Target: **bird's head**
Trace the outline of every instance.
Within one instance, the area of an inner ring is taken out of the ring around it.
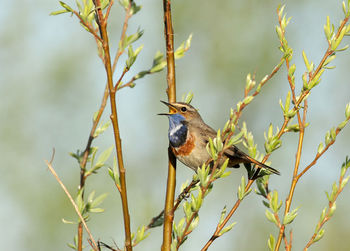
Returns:
[[[181,102],[169,103],[162,101],[160,101],[169,107],[170,111],[169,113],[162,113],[157,115],[164,115],[168,116],[169,120],[169,128],[168,135],[170,143],[173,147],[178,147],[184,144],[186,141],[189,128],[194,123],[203,121],[195,108],[190,105],[186,103]]]
[[[180,102],[168,103],[164,101],[160,101],[171,109],[169,113],[162,113],[157,115],[164,115],[168,116],[170,120],[176,120],[185,121],[185,123],[190,123],[195,120],[200,119],[198,120],[202,120],[197,110],[192,106],[186,103]]]

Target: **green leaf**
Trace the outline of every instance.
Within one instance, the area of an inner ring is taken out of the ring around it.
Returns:
[[[68,12],[73,12],[73,9],[68,5],[61,1],[59,1],[60,5]]]
[[[209,154],[213,160],[216,160],[217,158],[217,153],[215,149],[213,140],[210,137],[207,145],[206,148]]]
[[[332,37],[333,33],[331,30],[330,21],[330,19],[328,15],[327,18],[326,25],[324,25],[324,29],[325,35],[328,41],[330,41]]]
[[[141,226],[143,227],[139,227],[137,230],[136,236],[134,240],[134,244],[136,244],[147,238],[149,236],[150,232],[146,234],[145,233],[146,229],[145,226]]]
[[[346,106],[345,112],[345,116],[348,120],[350,117],[350,104],[349,102]]]
[[[198,168],[197,171],[198,176],[202,187],[205,187],[206,186],[209,179],[209,177],[208,176],[210,167],[205,165],[205,163],[203,163],[202,167]]]
[[[338,127],[341,131],[346,125],[347,125],[348,121],[349,120],[346,120],[342,122],[338,125]]]
[[[187,221],[191,218],[193,213],[191,209],[191,204],[189,202],[185,201],[183,205],[183,210],[186,217]]]
[[[58,15],[69,12],[71,12],[65,9],[64,10],[60,10],[51,12],[50,14],[51,16]]]
[[[75,200],[76,203],[80,213],[83,214],[83,209],[84,211],[85,206],[82,196],[83,192],[83,189],[80,189],[78,192],[77,196]]]
[[[120,3],[123,8],[124,6],[125,11],[126,10],[129,8],[130,0],[119,0],[119,4]]]
[[[199,222],[199,217],[197,214],[194,219],[191,223],[188,229],[188,231],[192,231],[195,227],[196,228]]]
[[[178,236],[182,236],[184,231],[184,228],[185,218],[182,218],[179,222],[176,228],[177,232],[176,230],[177,233],[175,234]],[[175,233],[175,228],[174,231]]]
[[[321,154],[324,148],[324,146],[322,142],[319,144],[317,151],[319,155],[320,154]]]
[[[98,158],[97,162],[94,167],[94,171],[100,168],[105,165],[106,160],[107,161],[111,154],[114,147],[115,146],[112,146],[110,147],[101,153]]]
[[[190,104],[192,100],[194,95],[192,91],[190,91],[190,93],[189,91],[185,97],[184,95],[182,100],[184,100],[182,101],[188,104]]]
[[[223,148],[223,143],[221,137],[221,131],[220,128],[217,132],[217,136],[214,140],[214,144],[217,152],[221,152]]]
[[[72,221],[64,220],[66,219],[62,218],[62,222],[65,224],[76,224],[76,222]]]
[[[225,173],[225,171],[227,167],[229,159],[227,158],[224,162],[220,167],[221,168],[216,169],[216,172],[214,176],[216,180],[218,178],[223,178],[223,176]]]
[[[248,75],[247,73],[246,81],[246,85],[245,89],[247,90],[251,90],[256,84],[256,81],[252,80],[250,72]]]
[[[325,218],[327,212],[327,208],[325,207],[322,211],[319,222],[322,222]],[[318,231],[318,225],[316,228],[316,231]]]
[[[343,179],[341,183],[340,188],[343,189],[348,182],[350,178],[350,176],[346,177],[348,178]]]
[[[141,50],[142,50],[143,46],[144,45],[139,46],[135,51],[133,50],[132,45],[129,45],[128,50],[128,59],[126,61],[126,68],[128,69],[132,68],[131,67],[134,63],[135,62],[138,55]]]
[[[95,138],[97,137],[105,131],[111,124],[111,122],[109,121],[103,124],[102,122],[96,130],[93,136]]]
[[[101,213],[105,211],[103,208],[91,208],[90,207],[89,212],[94,213]]]
[[[307,58],[305,51],[303,49],[302,53],[303,59],[306,67],[308,71],[309,72],[313,71],[312,70],[311,66]]]
[[[283,221],[283,225],[285,225],[289,224],[294,220],[297,215],[297,212],[298,208],[297,208],[293,210],[292,211],[287,213],[284,218]]]
[[[288,72],[289,77],[292,77],[294,74],[296,69],[296,65],[294,64],[292,64],[289,69]]]
[[[240,131],[239,133],[230,138],[230,139],[227,144],[227,147],[232,147],[230,146],[235,145],[241,142],[241,139],[244,133],[244,131]]]
[[[144,34],[144,30],[142,30],[138,29],[137,32],[129,36],[126,36],[122,42],[122,47],[121,49],[123,50],[130,45],[136,41]]]
[[[320,240],[324,235],[325,229],[321,229],[317,234],[314,240],[313,239],[313,243],[314,243]]]
[[[180,45],[176,50],[174,53],[174,56],[176,60],[181,58],[185,55],[184,54],[189,48],[191,44],[192,36],[192,34],[190,34],[187,40]]]
[[[119,174],[117,167],[117,162],[115,157],[114,156],[113,167],[114,168],[108,168],[108,172],[110,176],[116,185],[120,185]]]
[[[282,206],[282,202],[281,200],[279,204],[278,201],[278,194],[276,190],[274,192],[273,190],[272,196],[270,202],[270,207],[274,213],[277,213],[281,206]]]
[[[331,48],[334,52],[335,51],[341,42],[346,32],[346,27],[343,27],[340,33],[338,38],[334,40],[332,40],[331,44]]]
[[[104,201],[108,194],[107,193],[103,193],[105,194],[102,194],[95,199],[91,202],[91,207],[94,208],[98,206]]]
[[[247,105],[255,98],[252,96],[248,96],[244,98],[243,102],[246,106]]]
[[[336,54],[333,55],[327,58],[323,66],[326,66],[336,58]]]
[[[336,201],[334,201],[332,206],[330,207],[328,216],[331,217],[332,217],[336,209]]]
[[[275,249],[275,239],[270,233],[270,236],[268,242],[268,246],[271,251],[274,251]]]
[[[225,233],[231,230],[237,223],[238,222],[234,222],[228,226],[224,228],[220,231],[219,236],[221,236]]]
[[[239,187],[238,188],[238,196],[239,200],[243,200],[245,196],[247,196],[251,191],[251,189],[250,189],[247,191],[245,191],[245,180],[244,176],[242,176],[241,181],[241,183]]]
[[[326,145],[330,144],[331,140],[332,141],[330,136],[330,132],[328,131],[327,130],[325,137],[325,143]]]
[[[134,15],[141,10],[142,6],[140,5],[136,5],[135,2],[132,2],[131,7],[130,14],[133,15]]]
[[[347,12],[346,6],[344,0],[342,3],[342,7],[344,15],[347,16],[348,10]]]
[[[221,214],[219,222],[220,226],[222,224],[225,218],[227,209],[226,208],[226,204],[221,212]]]
[[[267,209],[266,208],[265,214],[266,218],[271,222],[276,224],[277,226],[278,224],[277,219],[276,219],[274,214]]]

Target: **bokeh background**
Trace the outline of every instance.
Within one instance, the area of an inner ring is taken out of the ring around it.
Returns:
[[[84,148],[91,126],[92,116],[99,106],[105,82],[104,68],[97,56],[93,38],[69,14],[49,17],[49,13],[60,8],[58,1],[5,1],[0,10],[0,112],[0,148],[1,156],[0,179],[0,241],[2,250],[68,250],[66,243],[71,242],[76,231],[75,226],[63,224],[61,219],[76,220],[72,206],[45,165],[44,159],[50,159],[53,147],[57,150],[53,166],[74,195],[79,181],[78,163],[67,154]],[[173,14],[176,46],[193,33],[192,46],[186,56],[177,62],[177,91],[179,99],[190,90],[195,94],[192,104],[198,108],[206,122],[216,128],[222,127],[228,118],[229,110],[242,97],[246,74],[255,72],[258,80],[270,72],[278,62],[281,55],[275,29],[277,21],[276,8],[282,2],[274,0],[237,0],[233,1],[173,1]],[[166,99],[165,72],[140,79],[134,89],[123,89],[117,96],[131,216],[133,230],[146,223],[162,209],[164,202],[167,171],[167,120],[155,115],[167,109],[158,101]],[[298,183],[291,208],[300,207],[298,216],[293,223],[293,249],[301,250],[313,233],[321,211],[328,204],[324,191],[329,191],[333,182],[338,179],[341,164],[350,152],[350,129],[346,127],[328,152]],[[321,84],[313,90],[309,100],[308,122],[301,164],[302,168],[313,159],[319,142],[323,141],[325,132],[343,120],[345,106],[350,100],[350,55],[348,51],[339,54],[334,62],[338,68],[325,72]],[[301,75],[305,70],[301,55],[302,50],[317,64],[328,46],[322,30],[328,14],[335,25],[342,19],[341,1],[314,0],[304,1],[286,1],[286,11],[292,18],[287,30],[289,45],[294,48],[293,62],[297,64],[296,79],[300,88]],[[266,250],[269,233],[277,236],[277,230],[264,216],[265,210],[260,197],[253,194],[244,200],[232,220],[239,222],[232,231],[215,241],[210,250]],[[263,152],[264,132],[271,123],[279,127],[284,120],[278,103],[281,97],[284,101],[288,88],[284,67],[244,112],[243,119],[255,136],[259,150]],[[101,169],[98,174],[88,179],[87,190],[109,194],[103,205],[106,213],[93,215],[89,225],[95,237],[107,243],[123,245],[123,234],[120,200],[106,169]],[[231,207],[235,201],[238,183],[245,170],[234,170],[231,176],[216,183],[200,214],[200,224],[183,246],[182,250],[199,250],[212,234],[224,205]],[[138,44],[145,44],[131,74],[149,67],[157,50],[164,51],[162,1],[138,1],[144,8],[130,21],[129,35],[139,27],[146,31]],[[350,250],[349,230],[350,190],[347,186],[339,199],[334,217],[327,225],[324,239],[313,246],[312,250]],[[271,188],[279,189],[283,201],[289,189],[297,142],[297,135],[290,134],[283,137],[283,146],[271,156],[272,166],[280,170],[283,176],[271,176]],[[109,27],[112,51],[116,50],[124,14],[119,5],[115,2]],[[158,228],[134,250],[160,250],[162,229]],[[93,143],[102,150],[113,144],[112,133],[110,129]],[[178,191],[181,183],[191,179],[193,172],[179,163],[177,175]],[[108,120],[109,108],[104,115],[104,121]]]

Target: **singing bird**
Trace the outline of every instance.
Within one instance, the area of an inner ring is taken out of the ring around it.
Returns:
[[[169,107],[171,111],[170,113],[161,113],[158,115],[166,115],[169,119],[169,125],[168,136],[171,150],[179,161],[195,171],[211,158],[206,148],[210,138],[214,139],[217,135],[216,131],[205,123],[196,109],[192,106],[184,102],[169,103],[162,101],[160,101]],[[224,151],[223,156],[219,164],[221,165],[228,157],[229,160],[228,167],[238,168],[240,163],[244,164],[248,171],[251,170],[251,164],[254,164],[256,168],[262,168],[267,170],[272,173],[280,175],[279,171],[260,162],[249,156],[235,146],[233,145]]]

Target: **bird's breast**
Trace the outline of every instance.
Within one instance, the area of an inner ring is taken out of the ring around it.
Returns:
[[[170,143],[173,147],[178,147],[183,145],[184,144],[185,144],[187,138],[188,130],[187,126],[182,123],[176,123],[178,124],[170,123],[170,125],[168,135]]]
[[[185,142],[181,145],[177,147],[174,147],[172,148],[175,155],[176,156],[186,156],[190,155],[193,150],[195,147],[195,139],[193,135],[189,133],[188,132],[187,138],[186,136]]]

